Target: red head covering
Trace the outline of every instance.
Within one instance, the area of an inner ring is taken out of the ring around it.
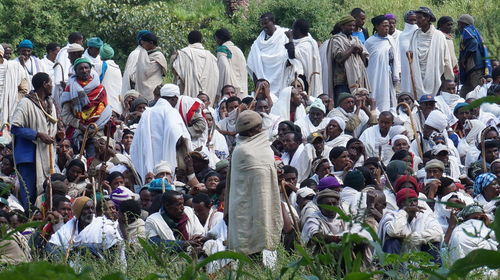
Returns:
[[[393,185],[394,191],[396,193],[400,190],[402,185],[407,182],[410,182],[418,192],[420,192],[420,188],[418,183],[416,179],[412,176],[408,175],[402,175],[395,181]]]
[[[403,188],[396,193],[396,201],[398,205],[406,199],[414,198],[418,198],[418,196],[416,192],[412,189],[408,188]]]

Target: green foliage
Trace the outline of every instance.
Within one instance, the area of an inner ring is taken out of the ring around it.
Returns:
[[[44,261],[40,262],[28,263],[20,264],[0,273],[0,280],[10,280],[14,279],[19,280],[62,280],[70,280],[75,279],[84,280],[88,280],[92,279],[90,276],[89,271],[84,271],[80,273],[76,273],[72,268],[67,265],[59,264],[54,264]]]

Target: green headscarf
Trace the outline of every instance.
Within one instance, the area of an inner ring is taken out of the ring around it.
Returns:
[[[73,66],[74,70],[76,71],[77,66],[82,63],[86,63],[90,65],[90,67],[92,67],[92,63],[87,58],[81,57],[83,58],[79,58],[74,61]]]
[[[113,58],[114,56],[114,51],[110,44],[105,43],[104,45],[100,47],[100,49],[99,54],[102,60],[108,60]]]

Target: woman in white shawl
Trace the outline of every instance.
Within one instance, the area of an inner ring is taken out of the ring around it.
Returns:
[[[306,116],[305,106],[302,103],[302,98],[298,90],[290,86],[281,90],[278,100],[273,106],[271,110],[271,114],[278,115],[284,120],[295,121],[300,119]]]
[[[480,142],[481,132],[487,127],[484,123],[476,119],[466,119],[464,125],[465,137],[460,139],[457,148],[461,159],[465,159],[467,157],[477,159],[480,153],[481,152],[477,149],[478,143],[478,139]],[[472,162],[465,161],[465,165],[469,166]]]
[[[226,159],[229,155],[229,149],[227,145],[226,138],[215,128],[214,119],[211,112],[205,108],[204,112],[205,114],[205,118],[207,122],[209,134],[208,135],[207,146],[211,156],[215,156],[218,160],[222,160]]]
[[[396,106],[396,91],[395,86],[399,81],[400,64],[399,61],[399,51],[396,47],[396,43],[393,37],[388,34],[389,28],[389,22],[385,16],[381,15],[371,19],[377,33],[366,40],[365,46],[369,54],[369,62],[367,69],[368,78],[372,89],[372,95],[375,99],[379,111],[387,111],[392,107]]]
[[[403,32],[398,36],[399,46],[399,50],[401,65],[401,77],[405,77],[405,76],[409,75],[409,65],[406,53],[409,49],[411,37],[414,32],[418,27],[416,24],[416,14],[414,10],[410,10],[405,13],[404,18],[405,23]],[[401,79],[401,92],[411,92],[411,80]]]
[[[332,148],[339,146],[345,147],[347,143],[352,137],[351,135],[344,134],[345,127],[346,125],[344,120],[338,117],[334,117],[329,119],[329,121],[325,129],[326,141],[326,145]]]

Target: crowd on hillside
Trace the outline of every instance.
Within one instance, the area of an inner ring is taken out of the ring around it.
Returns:
[[[140,251],[140,237],[168,253],[189,252],[204,257],[226,249],[261,258],[265,266],[275,265],[278,245],[292,252],[297,241],[318,253],[325,244],[341,242],[346,233],[361,235],[364,241],[354,247],[366,269],[373,265],[372,231],[378,235],[384,252],[398,254],[416,251],[428,252],[435,263],[453,262],[478,248],[497,250],[499,244],[490,226],[499,203],[500,149],[500,66],[487,49],[471,15],[463,14],[457,20],[445,15],[437,19],[429,8],[421,7],[399,16],[388,14],[372,17],[373,32],[365,28],[366,13],[359,7],[337,21],[328,40],[319,43],[310,34],[307,20],[297,19],[290,28],[279,26],[273,13],[264,13],[260,19],[261,30],[247,56],[231,41],[231,33],[222,27],[212,35],[218,46],[215,52],[204,48],[202,35],[197,29],[188,34],[188,45],[167,59],[158,46],[158,38],[149,30],[137,31],[137,46],[129,55],[124,70],[113,61],[114,49],[98,37],[86,38],[78,32],[70,33],[66,47],[50,42],[43,60],[33,55],[34,42],[26,38],[14,46],[5,43],[0,46],[0,116],[2,135],[0,139],[0,223],[13,237],[0,241],[0,263],[27,262],[39,254],[53,260],[65,260],[85,251],[100,259],[114,251],[126,264],[129,246]],[[228,259],[210,263],[206,269],[212,273],[231,263]],[[33,220],[43,225],[14,232],[16,228]],[[455,27],[460,32],[459,49],[454,47]],[[164,84],[165,75],[171,70],[175,81]],[[341,218],[339,210],[352,217],[350,223]],[[404,30],[397,30],[397,21],[404,21]],[[484,96],[490,100],[474,106]]]

